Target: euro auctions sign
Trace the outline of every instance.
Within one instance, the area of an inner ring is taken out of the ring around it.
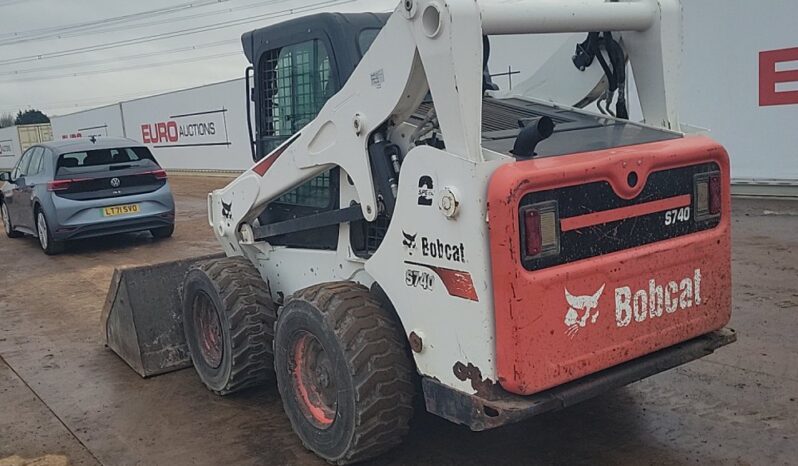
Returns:
[[[769,106],[798,104],[798,47],[776,50],[759,52],[759,84],[760,106]]]
[[[170,116],[167,120],[141,124],[141,141],[146,144],[152,144],[154,148],[187,147],[218,146],[231,146],[227,130],[226,115],[227,109],[215,110]]]

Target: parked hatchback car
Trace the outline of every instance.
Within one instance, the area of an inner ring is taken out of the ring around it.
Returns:
[[[12,238],[28,234],[37,236],[44,253],[53,254],[63,251],[65,241],[127,232],[148,231],[156,238],[165,238],[173,235],[175,214],[174,201],[165,171],[160,167],[147,147],[130,139],[102,138],[73,140],[44,143],[33,146],[24,153],[11,173],[0,174],[0,181],[6,181],[0,192],[0,211],[6,234]]]

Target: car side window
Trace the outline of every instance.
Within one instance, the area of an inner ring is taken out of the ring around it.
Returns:
[[[34,176],[39,174],[40,167],[44,152],[44,148],[40,147],[36,147],[31,157],[29,165],[27,169],[26,176]]]
[[[54,156],[53,152],[49,149],[45,148],[42,156],[37,170],[37,174],[40,175],[44,174],[48,159],[49,160],[53,160]]]
[[[26,151],[22,156],[16,166],[12,173],[12,179],[16,180],[21,177],[24,176],[30,163],[30,160],[35,148],[31,148]]]

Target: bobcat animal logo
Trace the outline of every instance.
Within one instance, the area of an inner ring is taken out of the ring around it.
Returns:
[[[403,246],[407,247],[408,251],[411,255],[416,246],[416,240],[417,234],[411,235],[403,231],[402,232],[404,238],[402,242]]]
[[[575,296],[570,293],[566,287],[565,292],[565,298],[569,305],[564,321],[565,325],[569,328],[564,332],[572,339],[576,336],[580,329],[586,327],[589,319],[591,324],[595,324],[599,316],[599,312],[597,309],[599,300],[607,284],[603,284],[599,290],[592,295],[582,296]]]
[[[223,201],[221,202],[222,206],[222,213],[223,217],[227,219],[231,219],[232,218],[232,214],[231,210],[232,206],[232,202],[228,203],[224,203]]]

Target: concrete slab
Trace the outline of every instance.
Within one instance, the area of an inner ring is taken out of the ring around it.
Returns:
[[[99,464],[91,454],[56,416],[0,357],[0,405],[2,409],[0,416],[0,464],[15,464],[21,458],[29,460],[45,458],[53,464],[70,464],[74,466],[93,466]],[[48,463],[41,461],[43,465]]]

